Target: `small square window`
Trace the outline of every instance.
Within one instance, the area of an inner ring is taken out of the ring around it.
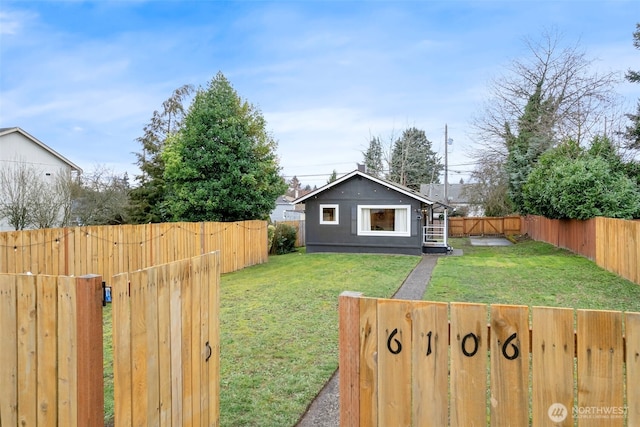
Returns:
[[[339,224],[339,205],[335,204],[329,205],[320,205],[320,224],[328,224],[335,225]]]

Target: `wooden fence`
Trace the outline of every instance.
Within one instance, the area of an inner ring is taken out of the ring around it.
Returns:
[[[640,313],[537,307],[517,306],[394,300],[363,298],[360,293],[344,292],[339,299],[340,331],[340,425],[344,427],[359,426],[486,426],[488,422],[492,426],[573,426],[576,420],[579,427],[598,426],[639,426],[640,420]]]
[[[115,276],[113,286],[114,392],[115,426],[217,426],[219,422],[219,279],[220,273],[219,252],[208,254],[130,273]]]
[[[533,239],[546,242],[584,256],[594,261],[598,266],[615,273],[635,283],[640,285],[640,229],[640,221],[633,221],[600,217],[583,221],[579,220],[567,220],[549,219],[538,216],[528,216],[523,218],[522,232],[527,234]]]
[[[509,217],[448,217],[449,237],[458,237],[474,235],[513,235],[521,233],[521,218],[518,216],[513,216]]]
[[[199,223],[171,223],[136,225],[79,227],[55,229],[43,229],[0,233],[0,273],[25,273],[76,276],[88,274],[99,274],[109,281],[112,276],[199,255],[217,250],[221,253],[221,273],[231,272],[249,266],[266,262],[268,258],[267,237],[267,223],[263,221],[244,221],[228,223],[203,222]]]
[[[278,221],[278,223],[290,225],[296,229],[296,240],[295,247],[304,247],[306,244],[305,224],[305,220],[292,220],[290,221]]]
[[[0,426],[97,426],[103,423],[104,409],[102,336],[102,280],[100,276],[70,277],[19,274],[0,274],[0,340],[2,347],[0,354]]]

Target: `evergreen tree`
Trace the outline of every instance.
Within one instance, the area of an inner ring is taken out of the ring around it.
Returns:
[[[440,159],[432,149],[432,144],[427,138],[424,131],[413,127],[405,130],[400,138],[395,141],[391,157],[389,179],[392,181],[416,190],[419,190],[421,183],[439,183],[439,174],[445,169],[440,162]]]
[[[296,198],[299,197],[301,186],[301,184],[297,176],[294,176],[288,183],[288,187],[287,194],[288,196]]]
[[[130,192],[131,205],[129,209],[130,220],[134,223],[155,223],[169,220],[167,213],[163,211],[165,192],[164,175],[164,162],[161,156],[167,139],[181,128],[185,113],[183,102],[194,90],[191,85],[184,85],[174,91],[171,97],[162,103],[162,112],[155,111],[150,121],[144,128],[144,135],[136,139],[142,146],[142,153],[135,153],[137,160],[137,164],[142,173],[134,178],[139,185]]]
[[[530,172],[534,168],[538,157],[552,145],[551,132],[552,126],[545,121],[549,116],[546,112],[549,100],[543,102],[541,94],[544,80],[542,78],[538,83],[534,92],[530,97],[523,114],[518,121],[518,136],[514,135],[509,126],[505,124],[506,144],[508,152],[505,168],[508,178],[508,195],[516,212],[527,213],[522,195],[522,187],[527,180]]]
[[[603,137],[595,137],[587,151],[583,149],[574,141],[568,141],[559,146],[544,153],[524,184],[522,190],[522,197],[527,212],[552,218],[589,219],[598,216],[629,219],[640,217],[640,190],[635,182],[626,173],[627,168],[609,140]]]
[[[626,117],[631,121],[631,125],[627,126],[624,136],[627,141],[629,148],[640,149],[640,100],[637,105],[635,114],[626,114]],[[626,79],[631,82],[640,83],[640,71],[628,70],[626,75]],[[635,48],[640,50],[640,24],[636,24],[636,30],[633,34]]]
[[[278,160],[275,154],[276,142],[266,130],[266,123],[260,111],[246,101],[242,100],[222,73],[218,73],[205,90],[199,89],[187,114],[181,131],[168,140],[162,157],[165,163],[164,177],[167,189],[166,206],[174,221],[234,221],[266,218],[275,207],[276,198],[285,193],[287,186],[284,180],[279,174]]]
[[[337,180],[337,171],[334,169],[327,182],[327,184],[329,184]]]
[[[370,142],[369,146],[366,152],[363,153],[364,157],[364,164],[366,168],[367,173],[374,176],[378,178],[384,178],[383,154],[382,147],[379,137],[373,137]]]

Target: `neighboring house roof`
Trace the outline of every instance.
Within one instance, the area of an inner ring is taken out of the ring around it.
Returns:
[[[22,135],[26,138],[30,140],[41,148],[48,152],[69,166],[70,169],[82,174],[82,169],[78,166],[63,156],[22,129],[18,127],[11,128],[0,128],[0,137],[14,133],[18,133]]]
[[[469,204],[468,196],[465,190],[468,191],[471,185],[472,184],[461,184],[448,184],[447,189],[447,196],[449,204]],[[434,200],[441,202],[445,202],[444,197],[444,184],[430,183],[432,184],[421,184],[420,189],[421,193]]]
[[[428,198],[423,194],[409,188],[396,183],[375,177],[359,170],[355,170],[307,194],[300,197],[293,202],[296,204],[301,203],[310,198],[356,176],[359,176],[387,187],[406,195],[414,199],[429,205],[438,204],[443,204]]]
[[[293,205],[293,202],[294,198],[289,196],[283,195],[282,196],[278,196],[278,197],[276,200],[276,204],[279,205]]]

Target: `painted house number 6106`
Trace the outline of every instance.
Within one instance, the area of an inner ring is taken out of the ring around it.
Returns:
[[[479,336],[473,333],[468,333],[461,339],[461,349],[464,355],[468,357],[473,357],[479,351]],[[514,342],[517,338],[517,332],[513,332],[504,342],[501,347],[501,352],[504,357],[509,360],[514,360],[518,358],[520,352],[518,346]],[[402,350],[402,342],[395,337],[398,333],[398,329],[396,327],[389,335],[387,342],[387,348],[389,352],[395,355],[399,354]],[[427,338],[427,343],[426,356],[429,356],[432,352],[432,341],[433,331],[430,331],[426,334]]]

